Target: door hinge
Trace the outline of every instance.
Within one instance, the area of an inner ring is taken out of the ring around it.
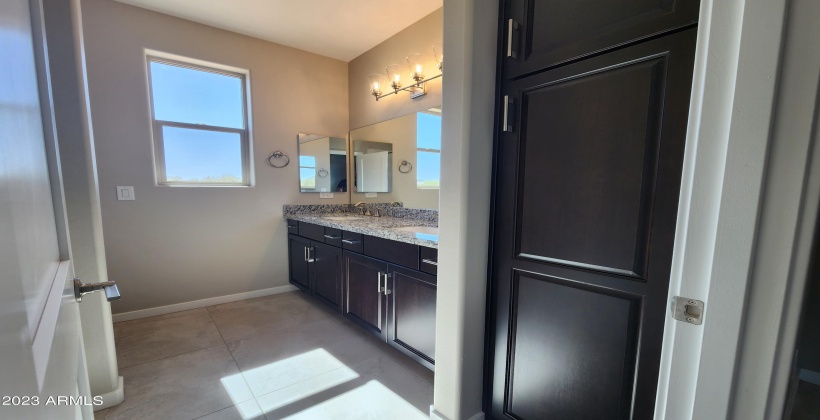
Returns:
[[[512,121],[514,117],[513,113],[514,99],[508,95],[504,95],[503,102],[503,117],[502,122],[503,126],[502,130],[505,132],[513,132]]]
[[[703,320],[704,306],[705,305],[703,301],[698,300],[685,297],[676,296],[672,300],[671,307],[673,319],[696,325],[701,325]]]

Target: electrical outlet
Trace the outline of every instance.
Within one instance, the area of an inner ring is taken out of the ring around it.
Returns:
[[[135,200],[134,193],[134,186],[116,186],[117,193],[117,197],[119,201],[128,200]]]
[[[334,193],[330,192],[320,192],[320,199],[330,199],[334,198]]]
[[[365,197],[368,198],[373,198],[377,197],[377,193],[375,192],[367,192],[366,194],[365,192]]]

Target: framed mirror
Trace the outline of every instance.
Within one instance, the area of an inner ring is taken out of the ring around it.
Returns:
[[[440,108],[436,107],[356,129],[350,132],[352,156],[351,162],[355,175],[354,185],[351,186],[351,202],[402,202],[404,207],[413,208],[438,210],[439,201],[441,132],[442,113]]]
[[[347,141],[343,138],[299,133],[298,138],[298,148],[299,182],[300,192],[306,193],[313,192],[347,192]]]

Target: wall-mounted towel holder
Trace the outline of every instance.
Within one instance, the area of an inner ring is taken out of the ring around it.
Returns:
[[[413,167],[413,165],[409,162],[405,160],[403,160],[398,167],[399,172],[404,173],[408,173],[412,171]],[[404,171],[403,168],[408,168]]]
[[[269,156],[267,160],[270,166],[274,167],[275,168],[283,168],[289,165],[290,160],[288,156],[284,154],[280,151],[275,151]],[[272,159],[279,159],[285,159],[284,164],[278,165],[274,164],[272,160]]]

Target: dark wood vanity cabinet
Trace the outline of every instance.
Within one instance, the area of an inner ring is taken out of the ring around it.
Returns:
[[[693,0],[610,0],[603,2],[599,0],[506,0],[502,25],[503,43],[504,77],[514,78],[588,57],[605,50],[641,41],[656,35],[697,24],[700,1]]]
[[[436,290],[436,276],[430,274],[395,266],[391,266],[388,272],[387,285],[387,342],[412,358],[432,369],[435,355]]]
[[[435,348],[436,276],[386,262],[382,260],[351,252],[344,251],[345,291],[345,316],[428,368],[433,369]]]
[[[296,230],[322,240],[305,238],[294,234],[288,235],[291,283],[325,303],[339,309],[347,318],[430,369],[434,369],[435,338],[437,249],[431,248],[299,222]]]
[[[290,283],[303,290],[309,292],[310,290],[310,279],[308,261],[308,254],[311,243],[310,239],[303,238],[289,233],[288,238],[289,268],[289,273]]]
[[[290,282],[300,289],[313,295],[325,303],[341,311],[342,295],[342,253],[341,249],[319,242],[310,240],[296,235],[288,234],[289,267]]]
[[[340,248],[325,244],[313,242],[312,245],[313,250],[310,256],[312,260],[309,264],[310,277],[312,285],[312,291],[313,295],[338,310],[342,310],[342,290],[343,282],[342,278],[343,274],[342,267],[342,251]]]

